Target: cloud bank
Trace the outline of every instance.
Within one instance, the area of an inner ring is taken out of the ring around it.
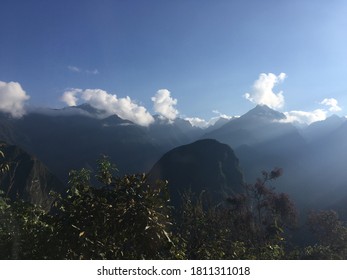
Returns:
[[[119,98],[114,94],[110,94],[103,90],[99,89],[88,89],[84,90],[80,89],[71,89],[66,91],[65,91],[61,99],[65,103],[70,106],[76,106],[80,99],[87,103],[96,109],[100,110],[105,111],[107,115],[111,115],[115,114],[124,119],[129,120],[139,125],[143,126],[147,126],[151,124],[154,120],[152,116],[144,107],[137,104],[131,100],[128,96],[124,98]]]
[[[286,122],[289,122],[303,124],[308,124],[308,125],[317,121],[321,121],[326,119],[330,113],[341,111],[343,109],[338,105],[338,101],[334,98],[326,98],[319,102],[319,104],[324,105],[328,107],[328,110],[320,108],[312,111],[295,111],[285,112],[286,118],[287,116]]]
[[[30,98],[22,88],[20,84],[16,82],[11,82],[7,83],[0,80],[0,111],[5,113],[9,113],[12,117],[17,118],[22,117],[25,113],[25,102]]]
[[[287,118],[285,121],[286,122],[302,124],[306,124],[308,125],[314,122],[319,121],[325,120],[327,117],[327,111],[326,111],[322,109],[315,109],[317,110],[309,111],[296,111],[284,112],[284,113]]]
[[[169,90],[165,89],[161,89],[157,91],[156,95],[151,98],[153,102],[153,107],[155,112],[163,119],[165,119],[169,121],[173,121],[177,116],[179,112],[178,111],[175,107],[177,104],[177,99],[173,99]]]
[[[276,85],[283,81],[286,77],[286,73],[281,73],[277,76],[272,73],[264,74],[266,73],[261,73],[258,79],[254,82],[251,93],[245,93],[243,98],[245,98],[253,103],[261,105],[266,105],[273,109],[279,109],[283,107],[284,103],[284,99],[283,92],[281,91],[277,93],[274,92],[273,89]]]

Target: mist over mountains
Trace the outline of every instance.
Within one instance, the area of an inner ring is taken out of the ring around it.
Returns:
[[[32,111],[17,120],[3,113],[0,117],[0,140],[18,147],[35,156],[62,182],[66,185],[68,173],[71,169],[79,169],[83,167],[95,169],[95,161],[102,155],[107,155],[118,167],[120,174],[151,171],[159,179],[170,179],[174,185],[180,184],[180,177],[186,177],[183,173],[185,169],[178,159],[172,159],[171,154],[179,153],[190,158],[195,167],[191,185],[204,182],[208,173],[216,174],[212,169],[221,162],[221,158],[216,157],[220,148],[228,146],[229,152],[235,155],[234,161],[238,161],[241,173],[216,184],[215,189],[220,189],[226,180],[239,180],[240,176],[247,182],[252,182],[261,175],[261,170],[270,170],[276,167],[283,168],[284,174],[275,185],[281,190],[289,194],[301,209],[334,207],[345,213],[342,202],[347,196],[347,175],[344,171],[344,165],[347,158],[347,119],[334,115],[323,121],[316,122],[304,127],[286,121],[287,116],[264,105],[259,105],[245,114],[237,118],[218,120],[214,125],[204,129],[194,126],[187,120],[178,118],[169,121],[157,116],[153,116],[154,122],[146,128],[116,115],[103,116],[103,112],[87,104],[61,109],[42,109]],[[201,139],[215,139],[214,145],[207,145],[197,152],[193,146],[187,145]],[[157,166],[164,165],[177,172],[167,175],[161,174]],[[214,188],[210,183],[209,188]]]

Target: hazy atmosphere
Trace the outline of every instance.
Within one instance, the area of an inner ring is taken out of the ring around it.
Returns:
[[[0,259],[339,259],[347,259],[347,82],[347,2],[343,0],[288,1],[276,0],[73,0],[1,0],[0,9]]]

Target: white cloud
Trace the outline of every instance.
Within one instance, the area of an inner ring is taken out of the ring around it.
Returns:
[[[81,72],[81,69],[75,66],[69,65],[68,68],[71,72],[77,72],[77,73]]]
[[[208,122],[205,120],[197,117],[187,118],[189,117],[185,118],[185,120],[189,121],[191,125],[195,127],[206,128],[209,126],[209,122]]]
[[[22,117],[25,113],[24,104],[25,106],[25,101],[26,101],[30,98],[22,88],[20,84],[16,82],[11,82],[7,83],[2,81],[0,81],[0,111],[3,112],[11,114],[12,117],[18,118]]]
[[[342,108],[338,106],[338,102],[336,99],[332,98],[325,98],[324,100],[319,103],[319,104],[324,105],[329,107],[328,110],[322,109],[318,109],[311,111],[293,111],[283,113],[285,114],[287,118],[284,122],[289,122],[303,124],[308,124],[308,125],[314,122],[319,121],[325,120],[328,116],[330,111],[331,112],[335,112],[340,111],[343,109]]]
[[[82,90],[77,89],[73,89],[71,90],[65,91],[62,97],[61,96],[61,101],[62,101],[68,105],[69,106],[76,106],[77,104],[78,99],[77,94],[82,92]]]
[[[227,119],[229,120],[236,117],[232,116],[229,116],[225,114],[221,113],[217,110],[213,110],[212,112],[219,116],[217,116],[210,118],[207,122],[205,119],[197,118],[199,117],[186,118],[184,119],[190,122],[192,126],[203,128],[207,128],[207,127],[215,125],[217,121],[221,118]]]
[[[325,98],[324,100],[320,102],[320,104],[325,105],[331,108],[327,109],[331,112],[337,112],[342,110],[342,108],[338,106],[338,101],[334,98]]]
[[[96,69],[92,70],[86,70],[87,75],[88,74],[91,74],[95,75],[99,74],[99,71]]]
[[[213,110],[212,112],[217,115],[219,116],[217,117],[215,117],[211,119],[217,118],[217,120],[220,118],[222,118],[230,120],[231,119],[236,117],[234,116],[230,116],[222,113],[217,110]]]
[[[173,99],[169,90],[165,89],[161,89],[157,91],[156,95],[151,98],[154,104],[154,111],[159,114],[161,118],[168,119],[166,120],[172,121],[177,118],[178,112],[178,110],[173,106],[177,105],[177,99]]]
[[[124,98],[119,98],[114,94],[110,94],[103,90],[99,89],[88,89],[84,90],[78,89],[71,89],[63,93],[62,100],[70,106],[75,106],[79,98],[86,102],[96,109],[105,111],[107,115],[115,114],[124,119],[130,120],[135,123],[142,126],[147,126],[155,120],[153,118],[143,106],[139,106],[134,102],[128,96]]]
[[[327,111],[322,109],[317,109],[315,110],[310,112],[302,111],[295,111],[285,112],[286,117],[287,117],[283,122],[297,123],[302,124],[306,124],[308,125],[314,122],[319,121],[325,120],[327,117]]]
[[[245,93],[244,96],[245,98],[253,103],[261,105],[266,105],[274,109],[278,109],[283,107],[284,103],[284,99],[283,92],[281,91],[277,93],[274,92],[273,89],[276,85],[283,81],[286,77],[286,73],[281,73],[277,76],[271,73],[268,74],[262,73],[256,81],[254,82],[252,92],[250,93]]]
[[[78,73],[82,73],[83,72],[87,74],[91,74],[95,75],[99,74],[99,73],[98,69],[90,70],[85,70],[81,68],[74,66],[70,65],[66,68],[72,72]]]

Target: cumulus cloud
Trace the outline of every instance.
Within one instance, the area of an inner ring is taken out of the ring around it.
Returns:
[[[319,121],[325,120],[327,117],[327,111],[322,109],[317,109],[313,111],[295,111],[285,112],[286,118],[283,122],[288,122],[302,124],[306,124],[308,125],[314,122]]]
[[[326,98],[320,102],[321,105],[325,105],[329,107],[328,111],[329,110],[331,112],[337,112],[343,110],[341,109],[343,108],[339,107],[338,102],[335,98]]]
[[[157,91],[156,95],[151,98],[154,104],[153,106],[156,113],[158,113],[161,118],[166,119],[170,121],[172,121],[177,118],[178,112],[178,110],[173,106],[177,105],[177,99],[173,99],[169,90],[165,89],[161,89]]]
[[[69,106],[76,106],[77,104],[78,99],[77,94],[82,92],[82,90],[77,89],[73,89],[71,90],[65,91],[61,98],[61,100]]]
[[[30,98],[22,88],[20,84],[16,82],[11,82],[7,83],[0,80],[0,111],[5,113],[9,113],[13,117],[18,118],[22,117],[25,113],[25,102]]]
[[[273,109],[278,109],[283,107],[284,103],[284,99],[283,92],[281,91],[277,93],[274,92],[273,89],[276,85],[283,81],[286,77],[286,73],[280,73],[277,77],[275,74],[271,73],[266,74],[262,73],[256,81],[254,82],[252,90],[250,93],[245,93],[244,96],[245,98],[253,103],[261,105],[266,105]]]
[[[68,89],[63,95],[61,99],[70,106],[76,106],[78,100],[80,99],[89,104],[96,109],[100,110],[105,111],[107,115],[115,114],[124,119],[129,120],[139,125],[143,126],[147,126],[155,120],[153,118],[144,107],[139,105],[132,101],[130,97],[119,98],[114,94],[110,94],[103,90],[99,89],[88,89],[84,90],[80,89]]]

